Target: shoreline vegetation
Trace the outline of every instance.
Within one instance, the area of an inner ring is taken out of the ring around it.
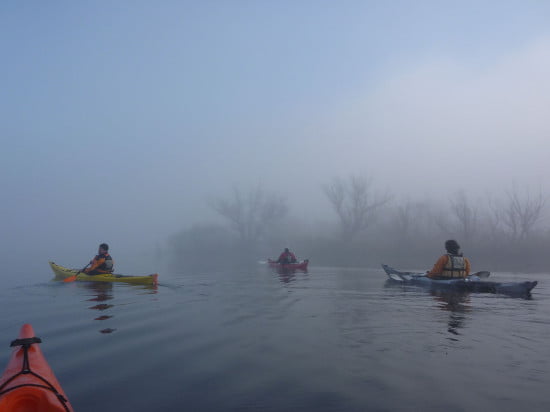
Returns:
[[[375,267],[383,263],[402,268],[429,269],[441,254],[445,253],[443,245],[447,239],[456,239],[462,247],[462,252],[472,261],[472,271],[480,270],[531,273],[548,271],[547,255],[550,251],[550,228],[546,227],[546,197],[540,192],[533,194],[526,188],[519,189],[514,185],[499,197],[486,196],[483,200],[472,201],[463,190],[441,201],[425,200],[421,201],[399,200],[392,193],[374,190],[371,177],[351,176],[347,178],[336,178],[321,188],[333,212],[322,221],[306,221],[295,218],[288,212],[292,209],[283,197],[267,192],[258,185],[246,191],[236,188],[229,196],[212,200],[209,205],[220,217],[218,222],[197,223],[173,235],[168,242],[170,261],[178,267],[182,265],[213,268],[257,262],[279,254],[284,247],[288,247],[301,259],[310,259],[312,266],[357,267]]]
[[[387,243],[377,244],[371,241],[363,244],[343,245],[329,240],[303,241],[295,240],[291,249],[297,251],[298,260],[309,259],[311,267],[318,266],[352,268],[379,268],[381,263],[390,263],[394,266],[403,269],[419,271],[431,269],[438,257],[445,253],[439,242],[431,242],[432,247],[422,247],[421,243],[403,249],[398,246],[391,250]],[[211,248],[206,245],[190,245],[185,242],[174,244],[170,258],[170,263],[174,268],[221,269],[229,267],[249,267],[269,258],[275,258],[280,249],[278,245],[272,248],[258,247],[258,245],[247,245],[235,241],[230,243],[216,242],[216,248]],[[529,273],[550,273],[546,256],[547,251],[550,250],[550,241],[533,247],[528,244],[512,245],[501,244],[490,247],[483,245],[470,245],[463,253],[472,261],[472,271],[491,271]]]

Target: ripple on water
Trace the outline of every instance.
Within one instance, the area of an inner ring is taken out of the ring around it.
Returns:
[[[545,411],[550,405],[544,394],[550,380],[550,351],[547,344],[550,334],[550,293],[542,274],[532,300],[507,298],[497,295],[456,295],[430,292],[416,287],[387,285],[382,271],[314,267],[309,274],[297,274],[289,280],[259,269],[257,273],[235,272],[168,275],[156,290],[121,284],[104,286],[81,283],[40,283],[1,290],[3,305],[0,330],[7,345],[14,338],[22,322],[31,322],[44,341],[42,348],[78,412],[102,410],[191,410],[199,412],[217,410],[314,411],[415,410],[512,410],[517,407]],[[6,362],[9,351],[0,352]]]

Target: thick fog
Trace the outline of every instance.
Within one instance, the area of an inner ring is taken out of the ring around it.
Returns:
[[[2,260],[9,266],[46,270],[48,259],[69,266],[84,266],[102,241],[109,243],[120,271],[148,271],[173,250],[174,237],[199,225],[230,226],[214,207],[237,191],[245,195],[260,186],[266,195],[284,198],[288,211],[278,225],[293,225],[301,232],[320,226],[337,231],[338,218],[324,190],[335,178],[368,177],[371,191],[388,196],[386,220],[391,220],[389,209],[411,203],[446,204],[463,192],[472,206],[510,199],[510,194],[546,198],[549,193],[550,108],[550,3],[531,1],[442,2],[438,1],[348,2],[301,1],[265,2],[56,2],[52,3],[7,1],[0,4],[2,58],[0,99],[2,148],[0,220]],[[295,239],[289,231],[267,243],[277,252]],[[547,234],[550,223],[543,212],[532,232]],[[391,255],[393,243],[384,245]]]

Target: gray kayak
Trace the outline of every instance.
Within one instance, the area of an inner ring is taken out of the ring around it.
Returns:
[[[421,286],[438,289],[447,289],[470,292],[483,293],[495,293],[516,296],[522,296],[529,295],[532,289],[537,285],[538,281],[506,282],[497,282],[482,280],[491,274],[488,272],[478,272],[471,275],[464,279],[432,279],[425,276],[425,273],[399,271],[387,265],[382,264],[383,269],[388,276],[390,281]]]

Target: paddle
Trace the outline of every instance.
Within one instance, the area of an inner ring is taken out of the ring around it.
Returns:
[[[407,280],[404,276],[408,276],[412,278],[427,277],[427,273],[412,273],[408,272],[410,273],[390,273],[390,277],[395,280]],[[489,271],[480,271],[469,275],[465,278],[462,279],[469,279],[475,276],[479,277],[480,278],[487,278],[491,275]],[[397,279],[391,275],[395,275],[400,279]],[[453,278],[456,280],[460,279],[462,278]]]
[[[490,272],[488,271],[478,271],[480,272],[476,272],[469,275],[466,277],[469,278],[475,276],[479,277],[480,278],[487,278],[490,276]],[[418,277],[423,277],[427,276],[427,273],[424,274],[416,275]],[[458,279],[457,277],[456,279]]]
[[[426,277],[428,272],[423,273],[413,272],[402,272],[394,269],[388,265],[382,264],[384,270],[392,279],[400,281],[406,281],[411,278]],[[476,276],[480,278],[487,278],[491,275],[489,271],[479,271],[468,276],[467,278],[471,278],[472,276]]]
[[[63,280],[65,282],[71,282],[75,281],[78,275],[79,274],[85,270],[90,264],[89,262],[84,268],[80,270],[74,275],[68,277]]]

